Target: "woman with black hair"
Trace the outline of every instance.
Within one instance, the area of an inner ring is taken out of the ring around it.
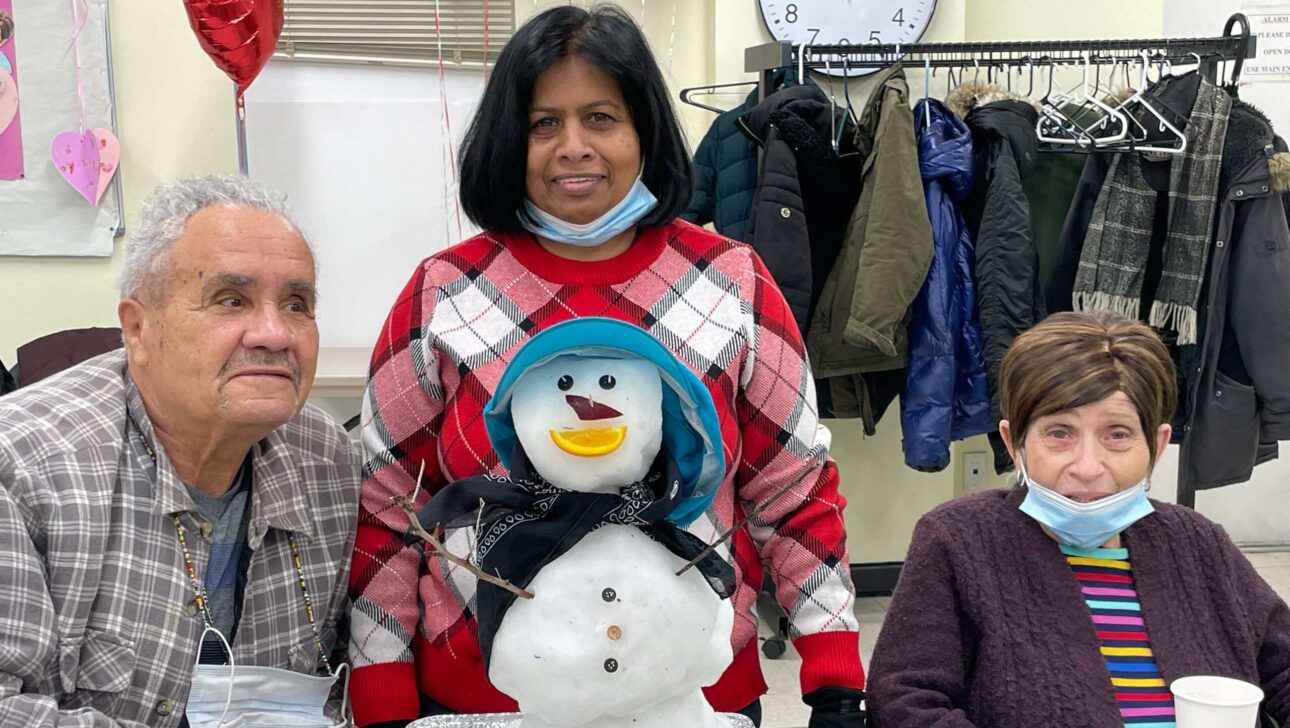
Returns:
[[[519,29],[502,51],[460,151],[461,197],[465,212],[486,232],[423,260],[396,301],[374,350],[362,417],[366,463],[352,580],[351,657],[355,669],[350,690],[358,725],[403,724],[419,715],[514,711],[517,704],[488,683],[474,624],[475,577],[425,553],[409,532],[409,518],[390,498],[417,492],[418,507],[447,482],[504,470],[489,442],[482,414],[508,362],[527,338],[563,320],[588,315],[616,317],[649,331],[699,376],[711,392],[719,413],[727,475],[707,513],[687,529],[709,542],[757,507],[767,505],[719,551],[736,569],[734,663],[706,695],[716,709],[758,716],[765,685],[759,667],[754,604],[765,562],[802,661],[802,689],[813,709],[812,728],[859,726],[863,680],[837,469],[828,453],[830,433],[818,423],[813,383],[797,328],[779,290],[751,248],[677,219],[692,194],[692,169],[663,77],[637,25],[619,8],[602,4],[590,11],[569,5],[542,12]],[[457,553],[468,553],[470,534],[461,533],[446,545]]]

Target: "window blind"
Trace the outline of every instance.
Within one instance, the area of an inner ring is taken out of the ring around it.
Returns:
[[[405,65],[437,65],[441,50],[444,63],[462,66],[493,65],[501,48],[509,38],[514,29],[514,0],[341,0],[284,0],[285,23],[277,47],[278,56],[308,60],[327,60]],[[436,33],[436,10],[438,14],[438,28]]]

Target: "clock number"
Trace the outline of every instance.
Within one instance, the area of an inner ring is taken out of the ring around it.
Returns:
[[[798,5],[791,3],[787,5],[786,10],[785,20],[790,23],[796,23],[798,19]]]
[[[869,42],[877,44],[881,44],[882,40],[880,36],[880,31],[876,30],[871,31]]]
[[[899,8],[897,12],[892,18],[892,22],[899,25],[904,23],[903,12],[903,8]]]
[[[815,44],[821,29],[817,28],[808,28],[808,31],[813,33],[810,40],[807,44],[809,45],[813,45]]]

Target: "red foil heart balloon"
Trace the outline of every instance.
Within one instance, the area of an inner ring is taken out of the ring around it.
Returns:
[[[183,0],[192,27],[203,49],[221,70],[227,74],[238,86],[239,95],[244,92],[258,75],[274,52],[284,21],[282,0]]]

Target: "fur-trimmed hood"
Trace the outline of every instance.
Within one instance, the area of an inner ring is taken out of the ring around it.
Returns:
[[[1234,101],[1224,142],[1221,188],[1226,189],[1228,185],[1245,174],[1247,169],[1256,158],[1263,157],[1267,159],[1268,175],[1272,185],[1278,192],[1290,192],[1290,153],[1287,153],[1285,143],[1276,137],[1272,124],[1265,114],[1255,106],[1238,99]]]
[[[1036,111],[1040,110],[1039,104],[1030,98],[1010,91],[993,83],[972,81],[962,84],[955,88],[945,99],[945,104],[956,114],[961,118],[966,118],[970,112],[979,107],[999,101],[1018,101],[1034,107]]]

